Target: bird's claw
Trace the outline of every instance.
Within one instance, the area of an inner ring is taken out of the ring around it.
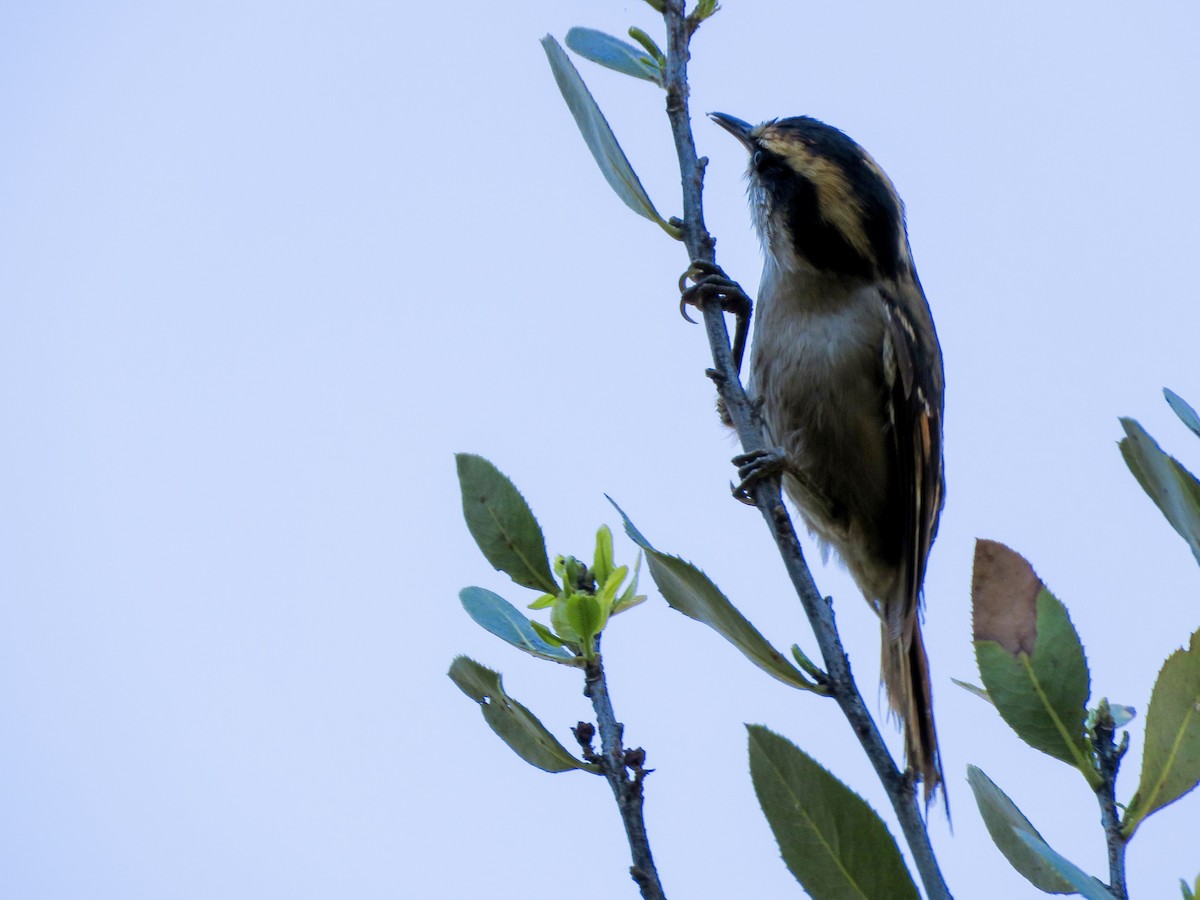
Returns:
[[[752,305],[748,296],[741,287],[727,276],[721,268],[714,263],[699,260],[695,260],[679,279],[679,287],[681,295],[680,312],[687,321],[693,321],[687,313],[687,306],[693,306],[703,309],[706,304],[715,301],[724,312],[732,313],[740,317],[749,317]],[[692,282],[691,286],[686,285],[688,281]]]
[[[764,479],[782,474],[787,466],[787,455],[780,447],[753,451],[733,457],[732,463],[738,468],[739,483],[732,487],[733,496],[741,502],[755,506],[754,490]]]

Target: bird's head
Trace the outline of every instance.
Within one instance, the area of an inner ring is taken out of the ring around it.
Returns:
[[[750,156],[747,174],[752,211],[764,251],[785,269],[794,269],[806,263],[819,271],[864,279],[896,278],[912,268],[905,227],[903,206],[889,178],[864,149],[841,131],[807,116],[766,121],[756,127],[725,113],[709,113],[710,117],[744,144]]]

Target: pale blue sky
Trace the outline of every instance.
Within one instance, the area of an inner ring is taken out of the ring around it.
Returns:
[[[586,554],[612,494],[654,543],[699,562],[777,645],[813,644],[757,516],[728,498],[732,444],[714,418],[703,332],[680,321],[674,286],[685,252],[609,194],[557,94],[537,38],[572,26],[661,29],[644,3],[538,1],[525,4],[251,3],[8,3],[0,7],[0,765],[0,896],[18,898],[499,897],[635,897],[617,815],[605,784],[581,774],[543,775],[510,755],[443,673],[459,651],[503,671],[507,687],[561,736],[589,711],[572,672],[524,657],[475,628],[458,606],[457,589],[475,583],[526,603],[474,550],[459,511],[452,452],[481,452],[511,475],[535,507],[554,551]],[[958,897],[1039,897],[990,846],[963,778],[968,762],[983,767],[1066,857],[1103,875],[1104,851],[1095,801],[1078,774],[1020,744],[989,708],[949,683],[975,679],[967,598],[974,537],[1001,539],[1024,553],[1067,605],[1087,647],[1095,693],[1144,709],[1158,665],[1200,622],[1200,571],[1119,460],[1117,415],[1133,415],[1196,470],[1200,452],[1160,398],[1163,384],[1200,405],[1197,178],[1200,13],[1194,3],[800,4],[730,0],[694,43],[693,106],[754,120],[808,112],[847,130],[886,167],[907,203],[913,248],[946,357],[948,502],[927,583],[927,632],[955,826],[935,814],[931,832]],[[648,749],[648,825],[670,897],[799,896],[752,798],[742,722],[762,722],[794,739],[881,809],[882,796],[833,704],[787,690],[655,596],[605,638],[614,698],[630,742]],[[660,210],[678,212],[676,174],[660,93],[652,85],[580,65]],[[741,148],[710,123],[696,122],[701,151],[710,155],[707,211],[726,270],[753,289],[760,264],[744,203]],[[1153,816],[1129,850],[1136,895],[1166,898],[1199,869],[1200,797]],[[865,695],[876,707],[878,629],[843,571],[811,554],[820,588],[832,595]],[[1141,747],[1139,717],[1119,796],[1133,793]]]

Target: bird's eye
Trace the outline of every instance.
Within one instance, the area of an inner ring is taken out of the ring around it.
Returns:
[[[762,150],[756,150],[753,155],[752,159],[752,163],[755,168],[759,167],[762,163],[764,158],[764,154]]]

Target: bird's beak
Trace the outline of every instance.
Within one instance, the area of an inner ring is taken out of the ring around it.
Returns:
[[[710,112],[707,116],[735,137],[749,150],[754,149],[754,142],[750,136],[753,126],[742,120],[727,114],[716,112]]]

